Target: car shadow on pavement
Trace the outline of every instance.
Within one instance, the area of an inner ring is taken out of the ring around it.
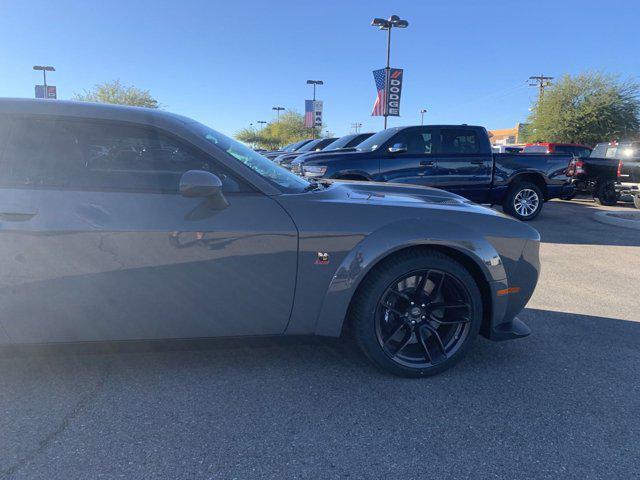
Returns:
[[[640,323],[572,313],[527,309],[520,316],[534,331],[527,339],[498,343],[480,340],[458,365],[437,377],[416,380],[394,377],[371,367],[349,339],[279,338],[170,343],[137,349],[85,352],[10,353],[0,357],[0,409],[4,423],[0,433],[0,471],[21,472],[24,478],[65,478],[64,473],[74,471],[78,478],[136,476],[138,465],[153,465],[156,477],[184,478],[224,471],[224,478],[257,476],[276,478],[357,478],[415,478],[416,467],[426,464],[443,479],[455,464],[457,478],[637,478],[639,445]]]

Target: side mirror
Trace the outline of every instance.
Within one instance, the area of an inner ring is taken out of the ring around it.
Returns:
[[[222,183],[219,177],[209,172],[201,170],[189,170],[184,173],[180,179],[179,190],[181,195],[188,198],[201,197],[211,197],[219,195],[222,193]]]
[[[397,143],[393,145],[388,149],[390,153],[403,153],[407,151],[408,150],[406,144],[402,143]]]

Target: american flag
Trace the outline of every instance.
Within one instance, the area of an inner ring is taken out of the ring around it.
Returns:
[[[305,116],[304,125],[305,127],[310,128],[314,126],[314,101],[312,100],[305,100]]]
[[[376,86],[377,92],[377,96],[373,108],[371,116],[383,116],[385,112],[386,94],[386,69],[373,70],[373,74]]]

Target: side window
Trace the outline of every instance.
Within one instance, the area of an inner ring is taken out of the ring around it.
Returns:
[[[399,143],[406,145],[407,149],[407,154],[428,154],[432,153],[432,132],[428,130],[414,129],[409,129],[402,132],[395,138],[391,141],[391,145]]]
[[[476,131],[469,129],[441,129],[441,136],[440,149],[442,154],[475,154],[480,153],[480,142]]]
[[[156,129],[123,124],[103,123],[69,120],[53,120],[17,119],[1,167],[1,182],[5,184],[86,189],[139,191],[176,193],[178,188],[180,177],[187,170],[197,169],[210,171],[221,177],[225,192],[250,191],[250,188],[230,175],[208,156]]]

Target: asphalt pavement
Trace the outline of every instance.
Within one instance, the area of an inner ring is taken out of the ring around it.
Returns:
[[[414,380],[391,377],[371,367],[348,340],[318,339],[218,341],[208,345],[175,346],[157,350],[140,347],[118,352],[0,353],[0,478],[23,479],[304,479],[361,478],[420,479],[557,478],[568,479],[640,478],[640,295],[640,237],[638,231],[594,222],[593,213],[601,209],[588,200],[550,202],[533,224],[541,233],[543,271],[538,289],[521,318],[533,328],[530,338],[500,344],[479,339],[470,354],[452,370],[433,378]]]

